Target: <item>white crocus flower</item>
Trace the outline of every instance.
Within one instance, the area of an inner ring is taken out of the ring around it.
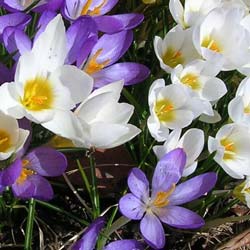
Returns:
[[[29,132],[28,130],[20,129],[17,120],[12,117],[9,116],[4,114],[5,113],[0,112],[0,161],[8,159],[12,154],[17,153],[22,149],[27,138],[28,138]]]
[[[200,57],[194,47],[192,40],[192,29],[183,30],[181,26],[177,25],[167,33],[163,40],[160,37],[156,36],[154,40],[154,49],[157,57],[160,62],[161,68],[168,73],[171,73],[172,69],[176,67],[176,66],[180,64],[184,65],[191,61]]]
[[[197,159],[201,152],[202,152],[204,145],[204,133],[203,131],[199,129],[194,128],[186,131],[180,139],[181,134],[181,130],[179,129],[173,130],[166,139],[164,145],[160,146],[154,146],[153,149],[158,159],[162,158],[165,154],[175,149],[176,148],[183,148],[183,149],[186,154],[187,158],[186,164],[184,168],[183,176],[187,176],[191,174],[195,171],[196,168],[198,163]]]
[[[250,138],[249,129],[245,126],[240,125],[236,124],[227,124],[220,128],[215,137],[209,137],[208,142],[208,148],[210,153],[217,151],[216,152],[214,159],[225,171],[228,174],[232,177],[238,179],[244,178],[245,175],[250,175],[250,154],[249,156],[250,148]]]
[[[215,74],[211,74],[209,67],[213,67],[205,61],[201,60],[196,60],[191,62],[185,66],[179,65],[172,71],[171,75],[171,79],[174,84],[179,84],[185,87],[191,96],[195,98],[199,98],[201,101],[201,105],[203,105],[203,113],[208,115],[213,116],[212,104],[211,103],[219,100],[227,91],[226,87],[223,81],[215,76],[218,71],[216,70],[211,70],[216,72]]]
[[[92,147],[100,149],[106,149],[115,147],[126,143],[140,133],[140,129],[133,125],[127,123],[133,114],[134,108],[132,105],[125,103],[118,103],[123,85],[123,81],[119,81],[107,85],[96,90],[88,96],[86,100],[80,104],[78,108],[74,111],[75,116],[81,125],[82,131],[78,138],[73,141],[74,145],[88,148]]]
[[[178,24],[182,25],[183,28],[191,27],[198,24],[211,10],[219,6],[219,5],[221,1],[219,0],[186,0],[185,3],[184,8],[180,0],[170,0],[169,5],[170,11],[174,19]]]
[[[159,79],[154,81],[149,91],[149,95],[148,100],[150,111],[150,115],[147,122],[148,127],[151,134],[157,141],[165,141],[168,135],[170,129],[180,129],[185,127],[191,124],[192,120],[199,116],[203,111],[200,103],[198,99],[191,97],[183,86],[175,84],[165,86],[165,83],[163,79]]]
[[[62,18],[59,14],[47,25],[46,29],[35,42],[32,50],[26,53],[21,56],[18,63],[14,82],[6,83],[0,87],[0,110],[9,115],[18,118],[26,117],[33,122],[42,124],[46,128],[51,129],[51,122],[55,123],[54,127],[59,126],[66,120],[70,119],[71,115],[70,110],[87,97],[92,90],[93,84],[93,79],[85,73],[74,66],[63,65],[67,54],[65,29]],[[73,131],[65,131],[68,133],[76,133]]]
[[[216,64],[220,66],[222,70],[234,70],[241,65],[245,64],[248,59],[248,51],[250,36],[248,31],[241,24],[242,19],[245,15],[245,9],[238,7],[231,7],[229,5],[222,8],[217,8],[211,11],[204,19],[201,24],[195,27],[193,34],[193,41],[195,46],[197,50],[204,59],[212,63]]]
[[[237,90],[235,98],[231,100],[228,106],[228,111],[229,115],[233,122],[249,126],[250,124],[250,78],[248,77],[241,82]]]

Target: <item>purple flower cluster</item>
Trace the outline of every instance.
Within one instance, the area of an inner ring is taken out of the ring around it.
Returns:
[[[115,15],[104,15],[108,12],[117,4],[118,0],[49,0],[42,0],[34,6],[36,0],[3,0],[1,5],[12,13],[0,16],[0,40],[5,46],[8,52],[13,55],[13,59],[17,61],[20,56],[31,49],[33,43],[25,32],[25,29],[32,19],[31,15],[27,14],[23,11],[30,7],[30,12],[38,12],[40,17],[36,25],[36,34],[34,34],[34,41],[44,31],[48,23],[56,16],[58,11],[62,13],[69,25],[67,32],[67,46],[69,52],[65,62],[67,64],[73,64],[93,77],[95,82],[95,88],[98,88],[111,82],[123,79],[125,85],[131,85],[142,81],[148,77],[150,71],[147,67],[141,64],[132,62],[116,62],[123,56],[130,46],[133,40],[133,34],[132,29],[138,26],[143,20],[143,15],[130,13]],[[5,70],[6,75],[12,74],[0,65],[0,70]],[[0,79],[0,83],[4,83],[5,79]]]

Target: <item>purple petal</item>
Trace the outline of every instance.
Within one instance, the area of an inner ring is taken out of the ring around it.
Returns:
[[[1,16],[0,17],[0,34],[2,34],[5,28],[10,27],[15,27],[21,29],[25,28],[26,25],[30,22],[31,18],[32,17],[28,15],[23,13],[10,13],[12,14],[8,14]]]
[[[125,216],[130,219],[136,220],[140,220],[142,217],[145,211],[145,206],[137,197],[130,193],[122,197],[119,202],[119,209],[121,213]]]
[[[164,230],[162,225],[159,219],[152,213],[148,214],[146,214],[140,223],[140,230],[147,243],[152,247],[158,249],[160,249],[164,247],[165,243],[165,239]]]
[[[41,15],[38,23],[37,26],[38,31],[36,33],[34,40],[35,41],[39,36],[46,28],[48,24],[57,14],[56,12],[52,11],[43,11]]]
[[[213,188],[216,183],[217,179],[217,177],[216,173],[206,173],[195,177],[185,182],[178,185],[173,193],[169,198],[171,206],[172,205],[180,205],[185,203],[196,199],[208,192]]]
[[[9,186],[13,184],[17,179],[20,176],[22,168],[22,163],[20,159],[17,159],[7,168],[1,171],[0,172],[0,185],[3,186]]]
[[[160,208],[157,213],[157,214],[161,221],[173,227],[185,229],[193,229],[202,227],[205,223],[202,217],[190,210],[182,207],[176,206],[166,206],[168,207]]]
[[[64,0],[51,0],[47,1],[47,3],[36,6],[38,7],[33,8],[33,11],[36,11],[42,13],[45,11],[52,11],[54,12],[61,8],[62,4],[63,4]]]
[[[24,159],[29,161],[28,165],[25,167],[31,169],[38,173],[39,175],[46,176],[59,176],[66,170],[67,166],[67,160],[65,156],[61,153],[57,151],[54,149],[46,147],[39,147],[33,150],[24,157]]]
[[[96,244],[96,243],[98,236],[98,235],[104,226],[105,225],[105,221],[103,217],[99,217],[90,225],[84,234],[82,238],[73,245],[72,250],[93,250]]]
[[[15,196],[19,198],[25,199],[34,198],[42,200],[51,200],[53,197],[53,190],[48,180],[36,174],[28,176],[26,180],[21,183],[17,183],[17,182],[12,185],[12,189]]]
[[[8,69],[4,64],[0,63],[0,86],[3,83],[7,82],[11,82],[14,78],[14,73],[12,69]]]
[[[178,149],[173,150],[163,156],[158,163],[155,169],[152,181],[152,198],[156,193],[160,191],[168,191],[172,185],[177,183],[181,177],[186,161],[186,155],[183,149],[178,148]]]
[[[124,14],[108,16],[107,15],[94,17],[94,19],[97,25],[99,31],[110,34],[116,33],[125,30],[129,30],[134,28],[140,24],[143,21],[144,17],[142,14],[128,13],[130,14]]]
[[[13,58],[17,61],[19,59],[20,55],[24,54],[26,52],[31,50],[31,41],[29,37],[25,34],[25,32],[17,28],[13,27],[8,27],[4,29],[3,34],[3,41],[5,46],[7,50],[10,54],[16,52],[17,52],[14,56]]]
[[[135,240],[119,240],[109,243],[105,248],[104,246],[104,250],[144,250],[144,246],[139,242]]]
[[[101,51],[101,52],[97,58],[97,63],[98,63],[102,64],[103,62],[108,61],[106,65],[104,66],[108,66],[112,64],[118,60],[119,58],[123,56],[130,46],[133,40],[133,35],[132,31],[123,31],[118,33],[110,35],[108,34],[104,34],[98,41],[94,47],[89,58],[91,58],[98,52],[96,51]]]
[[[106,68],[92,75],[95,81],[95,87],[98,88],[103,86],[109,83],[123,79],[124,81],[124,85],[132,85],[141,82],[146,79],[149,75],[150,74],[150,70],[145,65],[137,63],[123,62],[125,63],[117,63]]]
[[[149,192],[149,183],[146,176],[143,171],[142,171],[138,168],[133,168],[130,173],[128,179],[128,186],[130,190],[138,199],[142,201],[146,201],[147,198],[148,200]]]
[[[85,16],[78,18],[69,28],[66,33],[67,37],[67,46],[69,51],[68,53],[67,64],[71,64],[77,61],[79,66],[80,65],[81,65],[91,51],[94,45],[96,44],[97,40],[97,29],[96,25],[94,21],[91,17],[87,16]]]

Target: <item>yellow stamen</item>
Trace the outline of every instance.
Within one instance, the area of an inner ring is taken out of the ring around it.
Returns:
[[[248,192],[246,193],[250,194],[250,187],[246,188],[245,187],[244,192]]]
[[[184,59],[181,52],[179,51],[174,50],[173,48],[169,47],[166,51],[164,55],[163,56],[163,61],[164,63],[172,68],[176,67],[178,64],[182,64],[184,63]]]
[[[32,170],[25,168],[23,168],[20,175],[17,180],[16,179],[17,184],[21,184],[26,181],[27,178],[32,175],[36,173]]]
[[[248,104],[244,109],[244,113],[248,115],[250,115],[250,104]]]
[[[194,90],[199,90],[201,87],[199,80],[197,75],[190,73],[188,74],[187,74],[180,79],[183,84],[186,85]]]
[[[26,82],[24,89],[24,95],[20,100],[20,101],[25,108],[32,111],[40,111],[46,109],[50,109],[52,106],[54,101],[53,88],[47,78],[37,77],[34,79],[30,80]]]
[[[10,139],[11,137],[9,133],[3,130],[0,130],[0,152],[6,152],[11,146],[11,141]]]
[[[86,4],[83,7],[81,13],[81,15],[88,15],[92,16],[96,15],[100,15],[101,11],[101,9],[107,2],[107,0],[103,0],[101,4],[96,7],[92,10],[89,9],[93,1],[94,0],[87,0]]]
[[[215,52],[220,53],[222,52],[221,46],[212,38],[209,36],[208,36],[204,38],[201,44],[201,46],[211,50]]]
[[[23,159],[22,162],[22,167],[26,168],[30,163],[31,162],[27,159]]]
[[[171,121],[175,119],[174,107],[173,103],[169,100],[165,99],[164,99],[157,101],[155,104],[155,112],[159,120],[163,122],[167,122]]]
[[[234,143],[234,142],[227,138],[225,138],[220,141],[220,142],[222,146],[224,146],[225,151],[224,154],[223,159],[226,160],[230,160],[234,159],[236,153],[236,149]]]
[[[173,183],[171,188],[166,192],[161,192],[161,191],[156,194],[156,197],[154,201],[153,200],[153,204],[154,206],[159,208],[167,206],[169,203],[168,197],[174,192],[175,188],[175,184]]]
[[[93,56],[89,61],[84,70],[86,73],[90,74],[90,75],[98,72],[104,68],[110,61],[109,59],[101,63],[98,63],[97,60],[98,56],[102,53],[103,49],[98,49],[100,50],[97,50],[95,54]]]

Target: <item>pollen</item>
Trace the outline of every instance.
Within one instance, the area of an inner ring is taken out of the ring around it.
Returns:
[[[169,204],[169,200],[168,199],[170,195],[174,192],[175,188],[175,184],[173,182],[172,186],[167,192],[163,192],[161,191],[156,194],[156,197],[153,202],[153,205],[158,208],[164,207],[168,205]]]
[[[90,75],[98,72],[104,68],[110,61],[109,59],[102,62],[103,63],[99,63],[98,64],[97,59],[100,55],[102,53],[103,49],[98,49],[100,50],[97,50],[95,54],[90,59],[86,66],[84,70],[86,73]]]
[[[194,74],[190,73],[188,74],[187,74],[180,79],[183,84],[189,87],[194,90],[199,90],[201,88],[201,84],[200,84],[198,76]]]
[[[11,135],[7,132],[3,130],[0,130],[0,152],[6,152],[11,146]]]
[[[172,68],[176,67],[178,64],[182,64],[184,63],[184,59],[182,53],[178,50],[172,49],[174,48],[169,47],[166,51],[164,55],[163,56],[163,61],[164,63]]]
[[[93,1],[94,0],[87,0],[86,4],[83,7],[81,13],[81,15],[91,15],[89,16],[100,15],[101,13],[101,9],[106,5],[107,1],[108,0],[104,0],[97,6],[93,8],[95,9],[91,10],[90,11],[90,7]]]
[[[20,98],[20,101],[25,108],[31,111],[41,111],[47,109],[51,109],[53,104],[54,99],[53,88],[51,84],[48,80],[48,79],[40,77],[36,77],[35,79],[30,80],[26,82],[24,89],[24,94],[22,98]]]
[[[172,102],[170,100],[166,99],[161,99],[163,100],[158,100],[155,104],[155,112],[159,120],[163,122],[169,122],[174,120],[175,118],[174,106]]]
[[[222,52],[222,49],[218,42],[217,42],[212,38],[209,36],[208,36],[204,38],[201,44],[201,46],[211,50],[215,52],[220,53]]]
[[[249,104],[245,107],[244,108],[244,112],[246,115],[250,115],[250,104]]]
[[[30,170],[32,169],[22,168],[21,174],[20,175],[16,181],[17,184],[22,184],[26,181],[28,177],[36,173],[34,172],[36,171]]]
[[[236,150],[236,149],[235,145],[233,141],[227,138],[225,138],[220,141],[220,142],[222,146],[223,146],[225,151],[224,154],[223,159],[226,160],[231,160],[235,158]]]

